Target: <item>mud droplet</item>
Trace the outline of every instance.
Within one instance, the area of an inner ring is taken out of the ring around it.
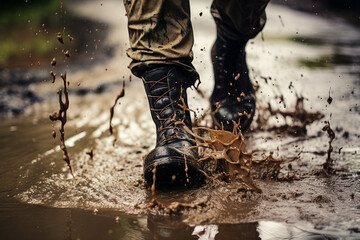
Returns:
[[[55,140],[56,136],[56,131],[54,130],[52,130],[52,136]]]
[[[50,74],[52,78],[52,83],[55,83],[56,78],[56,74],[52,71],[50,71]]]
[[[63,38],[61,33],[59,32],[57,36],[58,41],[62,44],[64,44]]]
[[[291,91],[292,88],[294,88],[293,83],[292,81],[291,81],[288,87]]]
[[[55,66],[56,65],[56,61],[55,57],[50,61],[52,62],[50,62],[52,66]]]
[[[340,147],[338,151],[338,152],[340,155],[343,148],[344,147],[342,147]]]
[[[322,131],[326,131],[328,133],[329,139],[329,146],[327,152],[327,158],[323,166],[324,173],[327,175],[334,173],[333,165],[333,161],[331,158],[331,154],[333,150],[332,143],[335,138],[335,134],[333,130],[332,130],[330,126],[330,122],[328,122],[322,129]]]
[[[64,55],[67,57],[71,57],[70,56],[69,50],[65,50],[67,51],[64,51]]]
[[[333,100],[333,99],[330,95],[330,89],[329,92],[329,96],[327,100],[328,104],[331,104]]]
[[[278,15],[279,19],[281,23],[282,27],[285,27],[284,23],[281,16],[282,15]]]
[[[94,149],[92,148],[88,151],[86,151],[86,154],[90,156],[90,159],[93,159],[94,153]]]
[[[113,134],[112,121],[114,113],[114,109],[116,105],[118,100],[123,97],[124,97],[125,93],[125,81],[123,81],[123,85],[121,90],[119,94],[117,96],[113,105],[110,109],[110,116],[109,127],[109,131],[111,135]]]
[[[75,40],[74,39],[69,33],[68,35],[68,39],[71,41]]]

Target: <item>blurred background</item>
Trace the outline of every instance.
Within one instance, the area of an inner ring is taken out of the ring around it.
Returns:
[[[95,17],[100,13],[92,13],[94,17],[85,16],[79,11],[73,10],[74,6],[83,5],[85,10],[87,3],[95,1],[76,0],[72,1],[62,0],[16,0],[12,1],[0,1],[0,79],[1,83],[0,116],[10,116],[23,112],[27,106],[40,100],[40,96],[34,96],[33,92],[22,89],[18,85],[27,86],[32,83],[45,80],[51,58],[59,59],[57,63],[58,68],[71,65],[72,69],[86,67],[108,60],[115,55],[115,49],[119,49],[119,45],[125,45],[120,51],[125,50],[127,42],[126,37],[126,29],[122,28],[124,38],[122,43],[105,39],[109,33],[110,21],[100,21],[101,17]],[[272,3],[296,9],[324,18],[335,18],[343,19],[353,26],[360,26],[359,12],[360,8],[360,2],[355,0],[271,0]],[[123,13],[122,5],[120,9],[109,11],[109,16],[113,16],[112,22],[118,21],[118,25],[125,27],[127,19],[118,17]],[[56,36],[58,32],[62,32],[67,41],[67,35],[74,36],[73,41],[65,49],[60,46]],[[64,60],[63,56],[66,49],[71,53],[71,57]],[[38,74],[30,74],[28,70],[35,71]],[[13,91],[9,90],[9,86],[12,86]],[[102,3],[106,5],[106,1],[98,2]],[[24,98],[19,102],[17,98]],[[11,104],[14,100],[18,104]],[[126,62],[126,56],[122,57]],[[11,91],[10,97],[7,91]],[[198,16],[194,14],[195,20]],[[98,10],[103,6],[99,5]],[[339,35],[344,34],[339,31]],[[197,1],[193,1],[195,5]]]

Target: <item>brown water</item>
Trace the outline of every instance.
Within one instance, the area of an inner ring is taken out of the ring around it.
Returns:
[[[20,116],[2,119],[0,131],[0,239],[206,239],[205,234],[220,239],[320,239],[333,238],[360,239],[360,211],[360,146],[359,76],[360,30],[336,19],[324,19],[274,5],[268,7],[268,20],[263,42],[260,36],[248,45],[248,59],[253,80],[258,85],[257,98],[258,108],[252,131],[244,135],[246,146],[243,151],[252,155],[253,160],[250,173],[252,187],[261,191],[250,191],[244,181],[232,181],[218,177],[207,180],[206,184],[198,188],[155,193],[158,204],[151,204],[153,197],[150,189],[145,186],[142,176],[142,158],[155,144],[155,134],[143,88],[139,79],[129,81],[128,60],[124,54],[127,44],[125,16],[112,15],[115,8],[123,12],[122,1],[90,2],[71,6],[76,13],[109,24],[109,32],[103,44],[114,47],[114,57],[87,68],[68,68],[67,75],[69,84],[70,103],[65,131],[66,144],[75,178],[70,174],[59,147],[59,138],[53,139],[51,123],[48,119],[49,114],[59,107],[55,89],[62,83],[51,84],[51,76],[47,82],[31,84],[28,88],[44,100],[32,105]],[[206,97],[188,89],[190,108],[195,110],[201,120],[198,125],[211,126],[207,97],[211,94],[212,76],[209,51],[215,35],[207,2],[193,2],[193,11],[196,42],[194,48],[195,64],[202,78],[200,89]],[[328,156],[329,140],[328,132],[322,130],[328,121],[335,135],[330,156],[335,172],[328,176],[322,172]],[[109,110],[122,87],[122,80],[126,80],[126,95],[115,104],[113,122],[114,135],[109,134]],[[329,103],[329,92],[332,99]]]

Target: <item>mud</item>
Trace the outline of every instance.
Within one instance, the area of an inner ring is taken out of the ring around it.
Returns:
[[[30,90],[49,100],[26,109],[26,114],[1,122],[0,155],[5,160],[0,162],[0,200],[0,227],[5,239],[20,235],[17,227],[22,224],[22,239],[37,235],[39,239],[54,235],[54,239],[120,239],[190,239],[196,235],[215,234],[215,239],[255,239],[300,237],[304,239],[325,237],[330,238],[358,239],[360,218],[359,151],[358,65],[356,55],[359,50],[359,30],[332,19],[324,19],[273,5],[269,5],[267,25],[262,42],[261,36],[248,44],[248,59],[253,81],[259,85],[256,95],[259,104],[253,130],[243,135],[208,129],[211,125],[208,98],[211,93],[212,76],[209,52],[199,50],[212,48],[208,35],[216,28],[210,25],[211,17],[202,1],[193,3],[195,36],[194,63],[203,79],[198,92],[188,90],[190,108],[196,111],[198,127],[195,133],[208,177],[203,186],[182,190],[152,192],[145,184],[142,175],[142,158],[154,145],[156,139],[141,80],[126,81],[126,96],[121,98],[112,120],[113,136],[109,136],[109,116],[108,107],[122,88],[122,81],[130,74],[126,67],[126,26],[124,19],[111,14],[114,9],[123,9],[120,1],[103,2],[93,1],[73,7],[80,13],[106,22],[111,30],[106,44],[117,44],[113,53],[114,59],[78,71],[71,68],[67,72],[72,82],[80,84],[69,89],[71,104],[66,125],[66,147],[72,158],[73,179],[65,162],[59,160],[63,153],[49,135],[52,130],[47,113],[58,107],[58,100],[54,98],[54,85],[48,82],[32,84]],[[303,66],[304,58],[308,64],[315,63],[320,55],[344,54],[351,60],[351,64],[335,62],[326,67]],[[332,161],[331,166],[335,171],[328,175],[319,173],[323,169],[329,155]],[[330,119],[334,134],[329,137],[328,129],[322,130]],[[307,44],[312,39],[320,39],[321,44]],[[310,40],[304,42],[294,41],[297,36]],[[331,143],[332,152],[328,155],[331,136],[335,137]],[[100,15],[99,7],[107,14]],[[350,34],[338,35],[341,30]],[[332,100],[329,104],[329,85]],[[64,83],[56,80],[56,86]],[[48,75],[49,59],[45,79]],[[293,129],[285,133],[287,127]],[[200,10],[204,14],[198,17]]]

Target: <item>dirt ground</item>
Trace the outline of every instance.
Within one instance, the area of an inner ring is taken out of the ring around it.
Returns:
[[[268,22],[263,33],[247,45],[248,61],[253,82],[257,87],[257,111],[251,131],[245,134],[246,152],[252,153],[254,162],[250,172],[255,184],[261,191],[247,191],[241,182],[226,182],[219,178],[210,179],[202,186],[186,190],[156,191],[155,196],[159,204],[151,204],[153,197],[142,176],[142,158],[155,144],[155,129],[153,125],[141,81],[131,75],[127,67],[129,60],[124,52],[128,46],[125,14],[121,1],[76,1],[67,7],[80,16],[102,24],[107,29],[97,29],[103,35],[98,47],[91,49],[81,62],[57,67],[47,66],[22,73],[18,77],[44,79],[27,84],[25,89],[38,99],[16,116],[1,119],[0,179],[1,183],[0,228],[6,239],[17,238],[16,225],[24,221],[25,229],[22,238],[27,239],[26,231],[40,237],[47,235],[58,220],[62,230],[54,239],[90,239],[98,237],[105,239],[193,239],[214,235],[218,239],[360,239],[360,227],[360,130],[359,86],[360,82],[360,29],[336,18],[325,18],[272,4],[268,8]],[[204,96],[195,90],[188,90],[190,108],[204,118],[198,125],[212,128],[208,99],[212,91],[213,81],[210,50],[215,38],[215,27],[209,12],[209,1],[192,1],[192,14],[195,38],[194,63],[201,77],[200,89]],[[65,127],[66,144],[75,178],[69,172],[59,147],[59,133],[54,140],[51,136],[53,128],[48,115],[58,108],[56,89],[63,86],[59,77],[54,85],[49,74],[52,69],[58,76],[66,71],[69,84],[69,98],[68,121]],[[110,108],[122,87],[125,80],[125,95],[116,105],[112,124],[115,134],[109,135],[109,122]],[[329,134],[335,134],[330,155],[332,166],[324,171],[329,149]],[[40,216],[36,224],[42,231],[33,231],[30,218]],[[2,87],[5,99],[11,89]],[[50,226],[46,220],[55,216]],[[103,57],[105,51],[111,51],[107,58]],[[1,77],[8,76],[3,69]],[[323,128],[328,125],[333,132]]]

